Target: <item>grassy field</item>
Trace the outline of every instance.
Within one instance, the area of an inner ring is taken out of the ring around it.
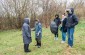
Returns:
[[[35,44],[35,39],[34,32],[32,32],[32,39],[33,39],[31,44],[30,45],[30,49],[33,51],[30,53],[24,53],[23,48],[22,34],[21,30],[14,30],[0,31],[0,55],[85,55],[85,21],[80,21],[78,25],[76,27],[75,31],[74,46],[73,47],[69,52],[67,46],[67,41],[65,44],[61,44],[61,39],[62,35],[61,37],[61,32],[59,32],[59,40],[58,41],[54,41],[54,35],[50,32],[49,28],[45,29],[47,28],[43,28],[43,34],[42,43],[42,47],[40,48],[38,48],[34,46]]]

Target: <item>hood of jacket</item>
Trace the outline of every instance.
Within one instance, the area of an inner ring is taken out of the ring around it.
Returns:
[[[24,24],[25,23],[29,25],[30,21],[30,19],[29,18],[25,18],[24,20]]]

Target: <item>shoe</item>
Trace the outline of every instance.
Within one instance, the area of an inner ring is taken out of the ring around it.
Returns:
[[[71,46],[67,45],[68,48],[73,48]]]
[[[58,40],[58,37],[55,37],[55,40]]]
[[[31,52],[31,50],[28,50],[28,52]]]
[[[55,39],[58,40],[58,38]]]
[[[31,52],[31,50],[27,50],[24,52]]]
[[[61,41],[61,43],[65,43],[65,41]]]
[[[38,46],[39,49],[41,46]]]
[[[58,37],[55,37],[54,40],[58,40]]]

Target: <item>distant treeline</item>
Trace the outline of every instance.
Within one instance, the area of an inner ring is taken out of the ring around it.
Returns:
[[[31,19],[31,24],[30,22],[31,27],[34,27],[34,21],[35,19],[39,19],[40,21],[43,25],[43,26],[48,27],[51,21],[52,19],[53,21],[53,19],[55,15],[55,14],[59,14],[60,16],[61,18],[61,16],[65,11],[65,9],[73,7],[75,10],[76,15],[80,18],[83,17],[85,17],[85,1],[83,0],[75,0],[72,2],[68,4],[68,0],[62,1],[64,0],[55,0],[57,1],[53,0],[0,0],[0,29],[4,29],[2,30],[7,29],[17,29],[21,28],[23,23],[23,19],[27,16]]]

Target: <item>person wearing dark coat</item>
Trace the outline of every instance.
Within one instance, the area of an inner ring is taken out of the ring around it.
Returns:
[[[66,25],[67,19],[65,15],[65,12],[62,16],[62,20],[61,21],[62,25],[61,29],[62,35],[62,39],[61,43],[65,43],[66,39],[66,35],[67,29]]]
[[[74,9],[72,8],[68,9],[66,11],[68,15],[67,18],[67,23],[66,24],[68,37],[68,45],[69,47],[73,47],[74,34],[75,27],[78,23],[78,19],[76,15],[74,13]]]
[[[41,43],[42,35],[42,26],[38,19],[36,19],[35,22],[35,36],[36,44],[35,47],[36,45],[39,49],[41,47]]]
[[[55,17],[54,22],[55,22],[57,27],[54,40],[58,40],[58,28],[61,23],[61,21],[58,14],[56,14]]]
[[[31,50],[29,50],[29,45],[32,41],[31,36],[31,30],[29,24],[30,21],[29,18],[25,18],[24,21],[22,28],[23,39],[24,47],[24,51],[27,52],[31,52]]]

